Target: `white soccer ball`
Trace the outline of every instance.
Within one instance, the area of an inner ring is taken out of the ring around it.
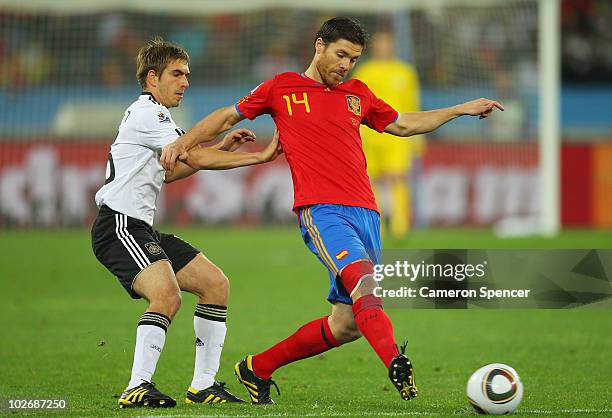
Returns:
[[[497,363],[493,363],[484,366],[475,371],[467,382],[467,396],[469,401],[479,413],[499,415],[512,413],[518,406],[521,401],[523,394],[523,385],[517,372],[511,367],[505,364]]]

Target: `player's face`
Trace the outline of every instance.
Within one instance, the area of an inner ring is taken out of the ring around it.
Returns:
[[[363,48],[361,45],[355,44],[343,38],[329,44],[325,44],[319,37],[315,44],[317,59],[316,67],[324,83],[329,86],[335,86],[343,80],[353,68],[357,60],[361,55]]]
[[[189,74],[189,68],[187,63],[182,60],[176,60],[169,63],[162,73],[158,80],[158,84],[157,88],[159,97],[155,96],[160,103],[168,108],[177,107],[180,103],[183,97],[185,91],[189,85],[188,78]]]

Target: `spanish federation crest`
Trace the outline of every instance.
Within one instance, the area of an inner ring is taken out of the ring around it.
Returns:
[[[360,101],[359,97],[351,95],[346,95],[348,110],[358,116],[361,116],[361,112]]]

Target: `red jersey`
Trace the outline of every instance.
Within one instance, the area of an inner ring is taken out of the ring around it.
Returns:
[[[236,109],[242,115],[252,120],[261,114],[271,114],[279,131],[281,143],[292,174],[294,189],[294,210],[302,206],[324,203],[363,207],[378,211],[375,199],[366,170],[366,163],[359,130],[361,123],[381,132],[398,117],[398,112],[373,94],[365,84],[358,80],[349,80],[331,88],[294,71],[280,74],[256,87],[251,93],[237,102]]]

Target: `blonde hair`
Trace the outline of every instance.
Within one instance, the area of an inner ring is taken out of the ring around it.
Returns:
[[[189,63],[189,55],[182,47],[164,40],[160,37],[156,37],[148,41],[139,51],[136,60],[137,67],[136,76],[140,85],[144,90],[146,87],[146,80],[149,70],[154,70],[159,77],[170,62],[177,60],[182,60]]]

